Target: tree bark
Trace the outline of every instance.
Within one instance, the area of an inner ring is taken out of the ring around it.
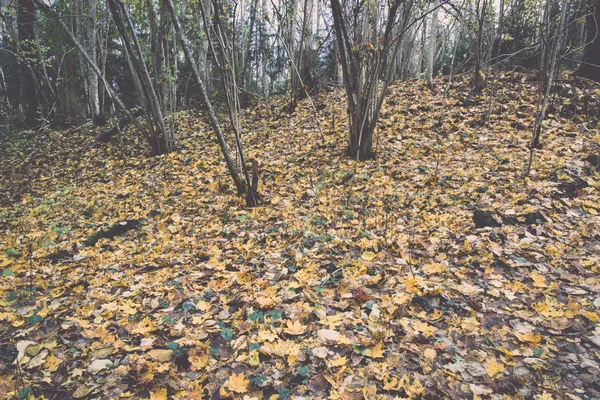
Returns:
[[[478,29],[477,42],[477,46],[475,54],[475,67],[474,72],[475,74],[473,82],[473,90],[475,94],[480,94],[483,89],[483,82],[481,70],[482,58],[482,48],[483,30],[488,3],[488,0],[478,0],[477,5]]]

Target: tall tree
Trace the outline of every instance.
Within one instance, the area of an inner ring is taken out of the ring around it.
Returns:
[[[76,26],[77,37],[92,60],[97,63],[98,59],[97,54],[98,43],[97,42],[97,20],[96,16],[97,4],[97,0],[76,0],[75,4],[76,8],[74,19]],[[89,112],[95,124],[100,125],[104,123],[104,118],[100,109],[99,86],[99,82],[98,77],[94,71],[87,63],[81,54],[79,54],[81,73],[83,79],[85,92],[87,99]]]
[[[434,88],[432,80],[433,78],[434,62],[434,58],[436,50],[436,40],[438,20],[439,0],[434,0],[434,10],[432,16],[431,29],[427,61],[427,84],[430,89]]]
[[[18,35],[20,62],[21,92],[21,101],[23,112],[23,118],[25,126],[30,128],[38,125],[40,121],[39,116],[39,110],[40,102],[36,88],[36,78],[32,63],[37,56],[37,52],[34,32],[36,19],[36,12],[33,0],[19,0],[17,21],[18,27]]]
[[[550,39],[550,32],[552,32],[549,26],[548,33],[548,37],[544,39],[548,42],[548,54],[541,53],[543,57],[547,57],[547,60],[542,60],[542,68],[541,75],[543,79],[538,98],[537,113],[532,138],[529,147],[530,153],[525,175],[529,175],[533,159],[534,150],[540,146],[540,139],[547,106],[549,100],[553,79],[555,66],[562,34],[566,18],[566,11],[569,5],[569,0],[561,5],[561,11],[558,25],[554,30],[554,35]],[[549,4],[551,0],[546,0]]]
[[[484,26],[489,0],[477,0],[476,6],[477,26],[477,46],[475,52],[475,65],[474,72],[473,89],[476,94],[480,94],[483,89],[482,63],[483,59],[483,50],[482,45],[484,30]]]

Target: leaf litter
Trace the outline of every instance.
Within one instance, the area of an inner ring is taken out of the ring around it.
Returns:
[[[294,114],[283,113],[284,99],[259,103],[245,112],[244,139],[248,154],[260,163],[262,205],[248,210],[230,184],[217,144],[199,112],[187,111],[178,114],[179,152],[150,159],[131,133],[108,144],[94,145],[91,125],[63,132],[50,131],[3,150],[0,262],[0,393],[23,398],[143,398],[156,399],[245,398],[328,398],[337,399],[418,398],[567,398],[584,399],[600,396],[600,313],[600,202],[598,89],[560,80],[529,178],[521,177],[528,156],[537,84],[531,76],[515,73],[502,75],[493,97],[471,98],[464,77],[451,87],[444,119],[438,124],[443,98],[442,81],[434,94],[415,79],[391,87],[374,140],[378,159],[357,164],[346,157],[345,101],[340,90],[319,95],[321,125],[328,127],[324,142],[319,141],[309,105],[301,102]],[[486,123],[486,111],[491,108],[490,125]]]

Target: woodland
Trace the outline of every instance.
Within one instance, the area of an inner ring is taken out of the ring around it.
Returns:
[[[339,399],[343,400],[400,399],[599,399],[600,387],[600,0],[0,0],[0,399]]]

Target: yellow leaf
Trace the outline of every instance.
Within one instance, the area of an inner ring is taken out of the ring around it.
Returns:
[[[57,298],[61,296],[65,293],[66,289],[65,286],[60,286],[50,291],[50,293],[53,298]]]
[[[301,324],[299,320],[293,321],[295,322],[289,321],[287,323],[287,327],[285,331],[287,333],[293,335],[299,335],[303,334],[306,330],[306,327]]]
[[[418,321],[413,321],[412,324],[413,328],[419,332],[421,332],[425,337],[429,337],[433,335],[436,331],[437,333],[437,328],[428,324],[424,322]]]
[[[418,290],[415,286],[415,285],[417,282],[416,280],[407,278],[407,279],[404,280],[404,283],[406,287],[406,292],[409,293],[414,293],[418,292]]]
[[[45,359],[44,368],[51,372],[55,372],[58,368],[62,361],[53,355],[51,354]]]
[[[531,331],[524,334],[522,334],[518,332],[514,332],[515,335],[520,341],[525,342],[534,343],[538,343],[542,340],[542,336],[538,334],[535,334]]]
[[[166,400],[167,398],[167,390],[166,388],[162,388],[155,391],[154,392],[150,391],[150,400]]]
[[[203,348],[195,348],[190,351],[189,357],[190,365],[190,369],[193,371],[200,371],[208,365],[209,361],[209,357],[208,350]]]
[[[490,359],[486,364],[485,368],[489,376],[493,378],[494,377],[499,373],[503,371],[505,367],[502,363],[498,363],[495,359]]]
[[[232,373],[229,379],[227,384],[227,388],[231,391],[238,393],[244,393],[248,391],[248,386],[250,382],[243,373],[238,374]]]
[[[262,342],[272,342],[276,340],[278,338],[277,333],[268,328],[261,328],[258,333],[258,339]]]
[[[533,286],[536,287],[543,288],[547,287],[545,279],[539,272],[535,271],[530,274],[533,281],[534,281]]]
[[[330,361],[329,364],[332,367],[336,367],[341,366],[346,364],[348,360],[346,356],[344,356]]]
[[[384,355],[385,349],[384,351],[383,346],[381,342],[378,343],[378,344],[371,348],[366,356],[372,358],[382,358]]]
[[[600,321],[600,316],[596,313],[592,311],[589,311],[583,314],[587,318],[592,322],[596,322]]]
[[[361,258],[366,261],[372,261],[377,255],[374,253],[369,251],[362,254]]]
[[[442,264],[438,263],[430,263],[432,264],[427,264],[422,267],[421,271],[427,275],[432,275],[438,273],[444,272],[446,269]]]

